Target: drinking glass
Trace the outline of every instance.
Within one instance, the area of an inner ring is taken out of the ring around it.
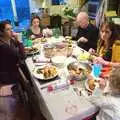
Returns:
[[[100,64],[95,63],[94,65],[93,63],[93,74],[95,77],[99,77],[100,73],[101,73],[102,65]]]
[[[55,28],[51,31],[53,32],[53,36],[56,38],[59,38],[60,33],[60,29],[59,28]]]

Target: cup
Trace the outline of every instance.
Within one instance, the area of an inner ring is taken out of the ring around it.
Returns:
[[[32,40],[27,40],[27,45],[28,47],[32,47]]]
[[[46,58],[50,58],[54,56],[55,52],[54,50],[54,46],[51,44],[47,44],[45,45],[44,45],[43,49],[44,55]]]
[[[101,73],[102,65],[100,64],[95,63],[94,65],[93,63],[93,74],[95,77],[99,77],[100,73]]]
[[[24,42],[22,40],[22,33],[18,33],[18,39],[20,42]]]
[[[59,38],[60,32],[59,28],[55,28],[51,31],[53,32],[53,35],[55,38]]]

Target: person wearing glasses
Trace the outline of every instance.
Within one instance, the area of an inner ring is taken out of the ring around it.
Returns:
[[[7,21],[1,21],[0,24],[0,86],[6,84],[11,84],[19,82],[19,76],[18,69],[17,65],[18,65],[20,61],[24,59],[24,48],[21,42],[18,40],[17,35],[17,34],[12,31],[12,27],[10,23]]]

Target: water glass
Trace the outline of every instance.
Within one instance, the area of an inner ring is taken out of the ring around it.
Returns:
[[[56,38],[59,38],[60,33],[60,29],[59,28],[55,28],[51,31],[53,32],[53,36]]]

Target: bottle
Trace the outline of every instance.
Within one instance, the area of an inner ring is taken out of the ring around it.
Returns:
[[[73,80],[67,80],[69,81],[65,81],[54,85],[49,85],[47,89],[49,93],[50,92],[58,89],[64,88],[75,83],[75,81]]]
[[[71,48],[72,46],[72,37],[69,37],[68,42],[68,48]]]
[[[24,30],[22,33],[22,37],[23,45],[26,46],[27,46],[27,39],[26,32]]]

